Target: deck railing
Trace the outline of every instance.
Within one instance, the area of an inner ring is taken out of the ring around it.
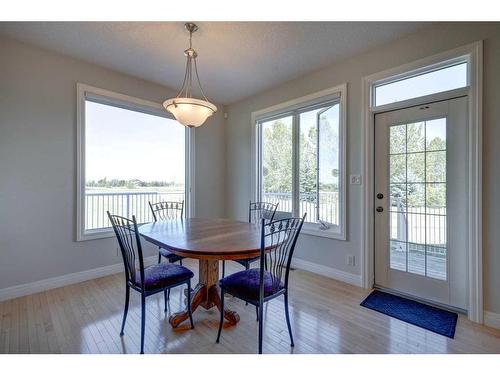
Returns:
[[[300,195],[299,202],[300,214],[307,212],[307,216],[306,221],[311,222],[316,222],[317,216],[316,212],[318,211],[319,217],[322,220],[329,223],[337,225],[339,224],[338,192],[319,192],[319,207],[316,205],[316,193],[301,193]],[[279,202],[278,211],[287,212],[292,212],[292,193],[263,193],[263,200],[275,204]]]
[[[138,223],[142,223],[151,222],[153,219],[148,202],[154,203],[162,201],[180,201],[184,200],[184,191],[176,192],[101,192],[87,191],[85,195],[85,230],[107,228],[111,227],[106,212],[109,211],[113,214],[119,215],[130,218],[134,214]]]

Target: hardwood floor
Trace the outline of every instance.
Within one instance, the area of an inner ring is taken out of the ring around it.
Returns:
[[[362,307],[358,305],[369,291],[300,270],[291,272],[290,312],[296,347],[290,348],[284,313],[283,300],[279,298],[267,304],[264,314],[264,353],[500,353],[500,331],[475,324],[460,315],[454,340],[447,338]],[[140,299],[138,293],[131,293],[131,304],[124,337],[119,336],[124,300],[123,274],[117,274],[0,303],[0,353],[138,353],[140,345]],[[254,307],[232,298],[226,298],[226,305],[239,313],[241,320],[235,327],[227,327],[223,330],[220,344],[215,344],[219,316],[218,311],[199,309],[194,315],[195,330],[189,330],[187,322],[173,330],[163,309],[163,293],[147,298],[147,313],[145,343],[145,353],[257,353],[257,327]],[[180,287],[172,290],[169,308],[176,312],[185,301]],[[226,262],[227,273],[242,269],[233,262]],[[185,261],[192,270],[198,270],[195,261]]]

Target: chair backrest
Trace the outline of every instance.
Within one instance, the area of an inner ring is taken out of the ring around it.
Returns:
[[[267,202],[253,202],[249,201],[249,222],[257,224],[261,222],[262,218],[268,221],[272,221],[274,217],[279,203],[274,204]]]
[[[270,273],[272,284],[273,291],[279,290],[279,286],[283,283],[286,288],[288,285],[288,279],[291,262],[296,243],[306,216],[305,213],[302,218],[295,218],[293,217],[267,222],[263,218],[262,221],[260,267],[261,270],[260,275],[261,296],[263,297],[264,293],[264,270]]]
[[[144,266],[142,248],[136,220],[134,215],[131,220],[117,215],[113,215],[108,211],[107,213],[116,235],[121,251],[124,264],[127,281],[135,284],[139,281],[137,277],[137,265],[139,269],[141,285],[144,285]]]
[[[183,217],[184,201],[180,202],[174,201],[161,201],[163,202],[154,203],[148,202],[151,209],[154,221],[160,221],[169,220],[182,219]]]

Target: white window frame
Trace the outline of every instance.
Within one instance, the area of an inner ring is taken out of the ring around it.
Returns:
[[[420,105],[431,102],[445,100],[464,95],[468,95],[469,151],[469,171],[468,182],[470,199],[468,208],[470,220],[468,239],[468,319],[481,324],[483,319],[482,244],[482,68],[483,46],[482,40],[473,43],[418,60],[414,62],[367,76],[362,79],[363,147],[363,169],[365,182],[362,204],[363,217],[361,269],[362,285],[366,288],[372,288],[374,281],[374,178],[374,119],[376,114],[387,111]],[[466,87],[379,106],[374,106],[374,88],[377,84],[398,80],[428,71],[455,64],[461,61],[466,61],[468,65],[467,83]]]
[[[81,83],[77,83],[77,179],[76,183],[77,187],[77,197],[76,240],[81,241],[112,237],[114,236],[112,228],[105,228],[85,231],[85,162],[85,133],[86,129],[85,124],[85,107],[87,99],[100,103],[166,118],[173,119],[171,115],[166,112],[161,104],[99,88],[91,86]],[[185,211],[186,217],[190,217],[194,216],[195,209],[194,202],[194,193],[195,157],[194,153],[195,147],[195,134],[192,129],[186,128],[186,143],[185,148],[186,152],[185,163],[186,172],[185,191]]]
[[[304,223],[302,233],[309,235],[329,238],[341,240],[346,240],[346,145],[347,107],[347,84],[340,85],[263,109],[258,111],[252,112],[251,116],[252,130],[252,182],[251,199],[255,201],[261,201],[261,135],[259,123],[263,120],[281,115],[285,115],[289,112],[302,108],[319,104],[325,102],[336,100],[340,105],[339,136],[339,144],[340,148],[339,153],[339,225],[332,225],[332,227],[326,230],[319,229],[319,224],[315,223]],[[294,175],[298,175],[299,158],[298,145],[298,136],[294,133],[293,156]],[[298,199],[298,181],[296,178],[292,183],[292,193],[293,201]],[[299,216],[298,207],[294,204],[296,212],[291,212],[295,216]],[[294,126],[294,131],[299,132],[298,126]]]

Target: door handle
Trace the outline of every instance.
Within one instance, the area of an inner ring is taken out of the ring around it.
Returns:
[[[376,208],[376,211],[380,213],[381,212],[383,212],[383,207],[379,206]]]

